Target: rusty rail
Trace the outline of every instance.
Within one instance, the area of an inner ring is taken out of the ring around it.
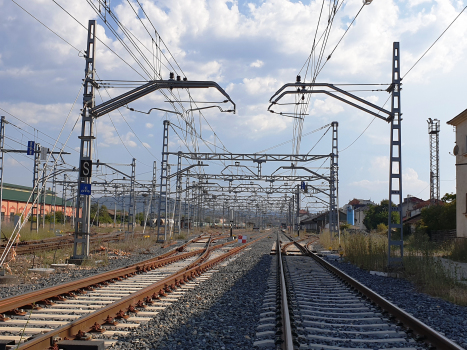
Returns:
[[[281,308],[282,332],[283,343],[282,344],[282,349],[287,350],[293,350],[293,342],[291,322],[290,318],[290,314],[288,305],[287,290],[285,279],[284,270],[282,262],[282,256],[281,251],[284,249],[277,249],[277,265],[279,284],[280,288],[278,290],[280,294]],[[279,232],[277,235],[277,247],[280,247],[280,243]]]
[[[0,299],[0,314],[11,312],[15,313],[15,309],[24,308],[31,308],[33,304],[62,296],[70,296],[73,294],[80,294],[85,292],[84,289],[90,286],[97,288],[100,283],[111,283],[115,280],[118,280],[135,274],[141,271],[145,271],[156,268],[184,259],[194,256],[201,253],[203,249],[177,255],[173,256],[178,252],[182,252],[186,246],[202,238],[198,237],[170,251],[156,257],[122,268],[109,271],[82,279],[35,291],[3,299]],[[219,244],[216,248],[221,246]]]
[[[165,278],[150,286],[144,288],[120,300],[70,323],[45,334],[37,337],[17,347],[18,350],[43,350],[55,345],[53,340],[66,338],[73,339],[79,333],[85,332],[97,323],[99,325],[109,321],[114,318],[109,315],[121,315],[123,310],[135,310],[136,305],[140,305],[143,300],[150,304],[153,300],[165,295],[176,289],[177,287],[198,276],[203,272],[209,269],[214,265],[237,253],[246,247],[267,236],[264,235],[259,238],[243,245],[235,248],[220,256],[204,262],[197,266],[183,268],[174,274]],[[206,249],[202,256],[197,260],[206,259],[210,249]],[[236,241],[232,241],[216,246],[221,247]]]
[[[299,244],[297,244],[300,250],[305,254],[311,257],[329,271],[338,277],[369,300],[376,304],[400,322],[407,328],[412,330],[413,332],[421,337],[425,343],[428,343],[435,348],[443,350],[463,350],[463,348],[441,334],[437,332],[432,328],[421,321],[412,316],[372,290],[362,284],[345,273]]]

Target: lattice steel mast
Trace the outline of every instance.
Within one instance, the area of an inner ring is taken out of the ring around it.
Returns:
[[[433,204],[438,204],[440,199],[440,185],[439,152],[439,140],[440,124],[440,120],[430,118],[427,120],[428,124],[429,143],[430,149],[430,202]]]
[[[81,177],[83,174],[83,164],[92,164],[92,154],[94,135],[93,133],[94,119],[90,111],[95,105],[95,92],[94,79],[95,71],[94,67],[95,47],[95,38],[96,20],[90,20],[88,26],[86,61],[83,99],[82,122],[80,141],[80,170],[78,178],[78,182],[75,213],[76,217],[74,238],[73,253],[72,260],[82,260],[89,256],[90,213],[91,201],[91,195],[81,195],[82,185],[90,185],[92,180],[90,171],[88,177]]]
[[[401,127],[401,114],[400,88],[401,84],[400,71],[400,53],[399,42],[393,42],[393,49],[392,76],[391,94],[391,110],[393,117],[391,122],[390,166],[389,186],[388,227],[388,266],[394,262],[398,263],[402,263],[403,255],[403,225],[402,202],[402,180]],[[392,217],[392,212],[396,212],[399,219],[399,223],[395,222]],[[399,254],[391,250],[392,247],[397,247],[399,250]],[[392,238],[393,234],[399,238],[394,240]]]

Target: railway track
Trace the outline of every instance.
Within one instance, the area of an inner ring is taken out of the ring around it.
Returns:
[[[209,270],[216,264],[230,257],[256,241],[237,246],[230,240],[215,244],[215,242],[227,237],[201,237],[191,241],[161,256],[144,261],[134,265],[100,274],[77,281],[44,289],[38,291],[0,300],[0,313],[2,317],[0,325],[0,350],[3,344],[19,344],[18,349],[40,350],[47,349],[73,349],[78,339],[80,348],[97,349],[96,340],[86,341],[91,338],[102,338],[107,346],[112,342],[109,338],[123,334],[147,321],[160,311],[181,297],[185,291],[195,287],[202,280],[208,278]]]
[[[60,248],[72,246],[74,241],[73,235],[63,235],[65,236],[54,237],[31,241],[23,241],[13,246],[18,255],[32,254],[40,251],[55,250]],[[91,234],[90,239],[90,244],[104,243],[114,241],[120,241],[128,237],[128,233],[122,232],[113,232],[115,233],[101,234]],[[0,253],[5,249],[6,244],[4,243],[0,245]],[[133,237],[142,237],[143,233],[135,233]]]
[[[284,235],[282,244],[278,234],[275,252],[278,258],[273,262],[274,273],[269,278],[269,291],[265,298],[261,323],[257,330],[257,340],[255,344],[258,348],[291,349],[351,349],[356,348],[406,350],[425,349],[452,349],[459,350],[463,348],[396,306],[314,254],[309,249],[310,243],[294,242]],[[273,322],[276,316],[277,323]]]

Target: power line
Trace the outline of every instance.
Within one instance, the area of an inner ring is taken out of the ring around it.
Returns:
[[[118,111],[125,122],[130,129],[138,140],[142,145],[148,152],[148,153],[158,161],[160,161],[144,144],[133,129],[131,127],[119,109],[116,110]],[[103,89],[106,91],[106,92],[110,99],[112,98],[110,94],[106,88]],[[99,76],[96,71],[96,75],[98,76],[99,79]],[[102,100],[102,96],[100,94],[100,96]]]
[[[342,152],[346,150],[354,144],[366,131],[369,128],[376,118],[376,115],[370,122],[367,126],[362,132],[352,143],[342,150],[339,151]],[[391,95],[390,95],[381,108],[385,108],[384,107],[390,99]],[[378,113],[379,114],[380,114],[379,110]]]
[[[126,61],[113,50],[100,39],[96,36],[94,37],[101,43],[110,51],[114,54],[128,66],[140,76],[144,79],[144,76],[142,75],[133,67]],[[51,0],[58,6],[74,20],[84,29],[87,31],[88,29],[81,23],[72,15],[58,3],[57,2],[56,0]]]
[[[467,6],[465,6],[462,10],[454,19],[449,25],[441,34],[433,43],[422,55],[407,72],[402,76],[401,80],[406,77],[409,73],[419,62],[428,52],[438,41],[446,32],[452,25],[460,16],[467,8]]]
[[[19,7],[25,12],[29,15],[46,28],[74,49],[80,53],[85,54],[80,50],[78,49],[73,45],[46,25],[33,15],[20,5],[14,0],[10,0],[14,3]]]
[[[41,131],[27,123],[18,117],[12,114],[8,111],[0,107],[0,111],[1,110],[10,116],[18,120],[26,125],[30,127],[34,130],[34,132],[40,133],[55,141],[55,139],[49,135]],[[9,121],[8,124],[36,138],[36,137],[40,140],[50,145],[52,145],[52,143],[43,139],[44,138],[40,138],[33,133],[30,132],[16,125]],[[77,152],[76,150],[68,146],[66,146],[66,147],[75,152]],[[60,144],[63,145],[63,143]]]

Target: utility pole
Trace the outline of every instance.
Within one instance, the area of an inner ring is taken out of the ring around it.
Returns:
[[[129,210],[128,225],[128,229],[129,233],[134,234],[135,226],[135,205],[136,201],[135,190],[135,173],[136,159],[134,158],[133,157],[131,167],[132,165],[132,172],[130,182],[130,197]]]
[[[181,152],[179,152],[177,160],[177,165],[176,188],[176,195],[174,211],[174,233],[180,234],[181,230],[181,203],[182,181],[182,177],[181,172],[182,168],[181,161]]]
[[[233,235],[233,221],[234,223],[233,219],[234,211],[233,209],[230,209],[231,212],[230,215],[231,213],[230,218],[230,237],[234,236]]]
[[[400,51],[399,42],[393,42],[393,51],[391,97],[391,111],[393,115],[391,122],[391,127],[390,164],[389,190],[388,227],[388,267],[394,262],[400,264],[403,262],[403,225],[402,202],[402,166],[401,161],[402,157],[401,148],[401,123],[402,119],[400,95],[401,78],[400,77]],[[393,222],[392,216],[392,212],[396,212],[399,219],[399,223]],[[392,232],[399,230],[399,237],[395,240],[392,239]],[[391,254],[392,247],[397,247],[401,255]],[[393,203],[396,205],[394,208]]]
[[[81,262],[89,256],[90,215],[91,201],[92,161],[93,141],[95,137],[93,133],[94,119],[89,110],[95,107],[95,87],[94,83],[95,67],[95,42],[96,20],[90,20],[88,25],[87,46],[85,61],[86,59],[84,86],[83,100],[82,119],[80,142],[80,159],[76,201],[76,218],[73,249],[73,254],[70,260],[77,263]]]
[[[338,221],[337,194],[337,187],[338,161],[338,122],[331,122],[332,132],[332,151],[330,161],[330,193],[329,216],[329,229],[331,237],[331,241],[333,240],[335,235],[338,230]]]
[[[300,235],[300,185],[297,185],[296,201],[297,209],[296,214],[297,218],[296,221],[297,219],[296,225],[297,223],[297,232],[298,238]]]
[[[150,203],[151,207],[151,220],[150,224],[152,229],[150,230],[154,233],[154,222],[155,216],[154,214],[156,198],[157,175],[157,163],[155,160],[153,163],[153,169],[152,188],[152,194]]]
[[[52,187],[53,203],[53,229],[54,235],[56,231],[55,230],[56,212],[56,164],[54,164],[53,173],[53,179],[52,177],[53,183]],[[50,226],[52,226],[52,223],[50,223]],[[52,205],[51,206],[52,208]]]
[[[5,116],[1,116],[0,123],[0,232],[1,234],[1,230],[3,218],[2,208],[3,196],[3,182],[4,162],[4,153],[3,148],[4,150],[5,124],[7,123],[5,119]]]
[[[440,179],[439,156],[439,140],[440,124],[440,120],[430,118],[427,120],[428,124],[429,143],[430,149],[430,201],[432,205],[439,204],[440,196]]]
[[[164,212],[165,219],[164,238],[164,242],[167,238],[167,211],[168,199],[167,200],[168,183],[168,131],[170,123],[168,120],[164,120],[163,125],[164,125],[163,144],[162,150],[161,171],[160,185],[159,198],[159,203],[157,224],[157,241],[161,241],[160,229],[161,225],[162,215],[162,209]]]
[[[31,224],[30,229],[31,231],[35,230],[37,234],[38,232],[39,220],[37,211],[39,202],[39,188],[38,175],[40,163],[40,152],[41,148],[40,144],[36,143],[35,146],[34,155],[33,178],[33,183],[32,185],[33,189],[31,209]]]
[[[66,221],[67,215],[66,211],[67,207],[66,196],[66,188],[67,190],[66,183],[66,174],[64,174],[64,177],[62,189],[62,193],[63,199],[62,198],[63,210],[63,222],[64,228],[66,225]]]

